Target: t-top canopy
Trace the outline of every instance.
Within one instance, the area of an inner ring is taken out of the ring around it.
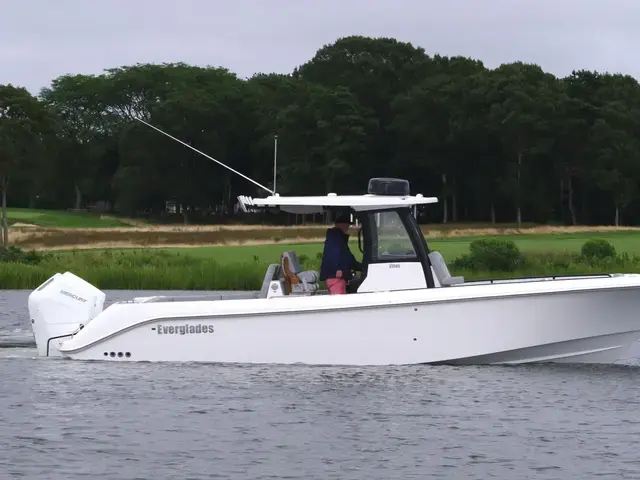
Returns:
[[[425,197],[420,194],[413,196],[397,196],[364,194],[366,195],[343,195],[329,194],[325,196],[281,196],[277,195],[254,199],[250,197],[242,196],[238,197],[241,209],[245,212],[262,208],[278,207],[283,211],[290,213],[305,214],[322,213],[325,209],[343,207],[349,207],[356,211],[378,210],[403,207],[410,207],[418,205],[437,203],[438,199],[434,197]]]

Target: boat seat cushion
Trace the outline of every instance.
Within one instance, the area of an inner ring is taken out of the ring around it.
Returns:
[[[451,276],[451,275],[444,259],[440,252],[436,251],[433,251],[428,255],[434,271],[441,286],[449,286],[464,283],[464,277],[460,276]]]

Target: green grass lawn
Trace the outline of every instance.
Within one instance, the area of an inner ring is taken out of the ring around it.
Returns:
[[[101,288],[118,289],[216,290],[259,289],[268,263],[279,263],[281,251],[295,250],[300,258],[303,254],[311,260],[307,265],[319,266],[316,256],[322,249],[322,243],[294,244],[283,242],[279,244],[178,248],[97,249],[60,251],[44,257],[40,263],[6,263],[0,271],[0,288],[34,288],[56,272],[71,271]],[[619,254],[640,255],[640,232],[617,232],[597,235],[572,234],[538,235],[502,237],[512,239],[524,253],[541,255],[527,257],[528,263],[518,271],[499,272],[494,269],[485,271],[464,267],[452,268],[452,273],[470,279],[495,277],[598,273],[605,272],[640,272],[640,262],[635,258],[614,257],[605,259],[599,263],[586,262],[578,257],[553,259],[546,254],[578,253],[585,240],[596,238],[605,239],[612,243]],[[434,240],[429,242],[432,249],[441,251],[451,266],[456,258],[468,252],[470,242],[481,237]],[[350,246],[357,259],[361,258],[356,241]]]
[[[584,242],[590,239],[605,239],[614,245],[618,253],[640,254],[640,232],[612,232],[597,234],[586,233],[574,234],[547,234],[491,237],[495,238],[508,238],[514,241],[523,253],[578,253]],[[255,255],[260,261],[278,263],[280,254],[284,251],[295,250],[298,256],[305,255],[314,259],[317,253],[322,251],[322,243],[305,243],[301,244],[279,243],[266,245],[222,246],[183,248],[172,248],[162,249],[168,252],[197,257],[205,257],[217,260],[221,263],[231,263],[252,260]],[[469,245],[474,240],[487,237],[461,237],[441,240],[428,240],[430,249],[440,251],[447,261],[451,261],[458,257],[469,252]],[[357,259],[362,257],[354,240],[351,244],[351,250]]]
[[[39,210],[23,208],[7,208],[8,224],[21,223],[31,224],[43,227],[66,228],[87,228],[110,227],[125,227],[129,225],[113,217],[101,218],[101,214],[88,212],[70,212],[58,210]]]

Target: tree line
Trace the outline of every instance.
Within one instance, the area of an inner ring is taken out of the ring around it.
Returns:
[[[125,215],[164,216],[172,204],[182,222],[226,221],[235,216],[236,195],[265,195],[253,184],[135,120],[142,119],[271,188],[273,184],[274,135],[277,139],[277,191],[282,194],[365,193],[369,177],[392,176],[410,179],[412,191],[440,198],[440,204],[429,207],[421,218],[432,222],[527,222],[573,224],[636,224],[640,209],[640,86],[633,76],[578,70],[561,79],[530,63],[516,62],[489,69],[480,60],[427,54],[424,49],[395,39],[350,36],[321,47],[310,60],[287,74],[260,73],[244,80],[225,68],[199,67],[183,63],[134,65],[108,69],[98,75],[69,74],[56,78],[35,97],[19,86],[0,85],[0,188],[5,206],[82,209],[93,205]]]

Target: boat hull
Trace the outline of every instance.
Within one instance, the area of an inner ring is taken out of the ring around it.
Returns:
[[[151,303],[128,303],[112,305],[72,338],[63,342],[59,349],[63,356],[81,360],[144,361],[334,365],[497,364],[543,362],[586,363],[611,363],[621,358],[640,337],[640,282],[637,278],[615,279],[568,280],[559,291],[543,285],[489,285],[406,292],[250,300],[252,311],[248,311],[247,301]]]

